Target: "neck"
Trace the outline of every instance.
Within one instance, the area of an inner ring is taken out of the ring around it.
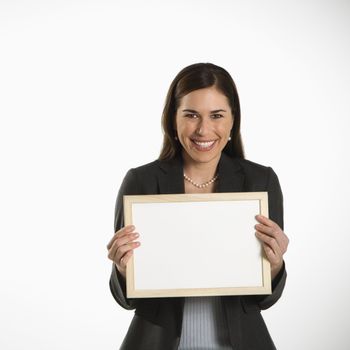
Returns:
[[[183,154],[184,166],[184,173],[191,178],[197,182],[205,182],[211,179],[216,175],[218,163],[219,163],[220,157],[214,159],[209,162],[202,163],[193,161],[186,153]]]

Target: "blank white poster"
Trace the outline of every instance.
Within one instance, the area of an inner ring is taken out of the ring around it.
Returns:
[[[132,221],[140,235],[141,246],[134,251],[134,276],[135,290],[175,289],[198,288],[249,287],[262,286],[262,268],[261,245],[255,235],[255,215],[259,214],[259,200],[236,200],[232,201],[141,203],[132,203]]]

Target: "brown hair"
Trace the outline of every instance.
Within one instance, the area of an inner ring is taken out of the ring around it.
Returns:
[[[163,143],[159,158],[161,160],[167,160],[172,159],[181,153],[182,147],[180,143],[175,139],[176,134],[174,128],[176,113],[179,106],[181,98],[187,94],[195,90],[214,86],[226,96],[229,102],[234,120],[234,124],[230,134],[231,138],[223,150],[228,156],[235,157],[244,158],[244,153],[240,130],[240,105],[237,90],[234,82],[231,76],[225,69],[210,63],[197,63],[186,67],[179,72],[171,84],[166,99],[162,117],[162,129],[164,134]]]

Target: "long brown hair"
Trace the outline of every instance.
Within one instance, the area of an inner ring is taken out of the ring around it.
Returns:
[[[229,102],[234,120],[234,124],[230,134],[231,138],[223,150],[228,156],[235,157],[244,158],[244,151],[240,131],[240,105],[237,90],[234,82],[231,76],[225,69],[210,63],[197,63],[186,67],[179,72],[171,84],[166,99],[162,117],[162,127],[164,136],[163,143],[159,158],[161,160],[167,160],[172,159],[181,153],[182,147],[179,141],[175,139],[176,135],[174,128],[176,113],[179,106],[181,98],[187,94],[195,90],[214,86],[226,96]]]

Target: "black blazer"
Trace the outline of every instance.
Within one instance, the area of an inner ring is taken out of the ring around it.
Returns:
[[[125,350],[172,350],[178,348],[182,325],[184,298],[160,298],[126,299],[125,285],[114,264],[110,281],[110,289],[116,301],[125,309],[135,309],[135,315],[120,349]],[[281,271],[272,282],[272,294],[261,296],[222,296],[221,299],[223,303],[228,323],[230,339],[233,349],[248,350],[269,350],[275,348],[260,312],[262,309],[266,309],[273,305],[281,296],[286,280],[286,271],[284,265]],[[219,177],[217,187],[217,192],[245,192],[268,191],[269,203],[269,217],[277,223],[283,230],[283,200],[278,178],[272,169],[243,159],[231,158],[223,153],[220,159],[218,167]],[[181,157],[170,161],[156,161],[128,171],[121,186],[117,199],[115,214],[115,232],[124,226],[123,209],[123,195],[150,194],[169,194],[184,193],[183,166]]]

